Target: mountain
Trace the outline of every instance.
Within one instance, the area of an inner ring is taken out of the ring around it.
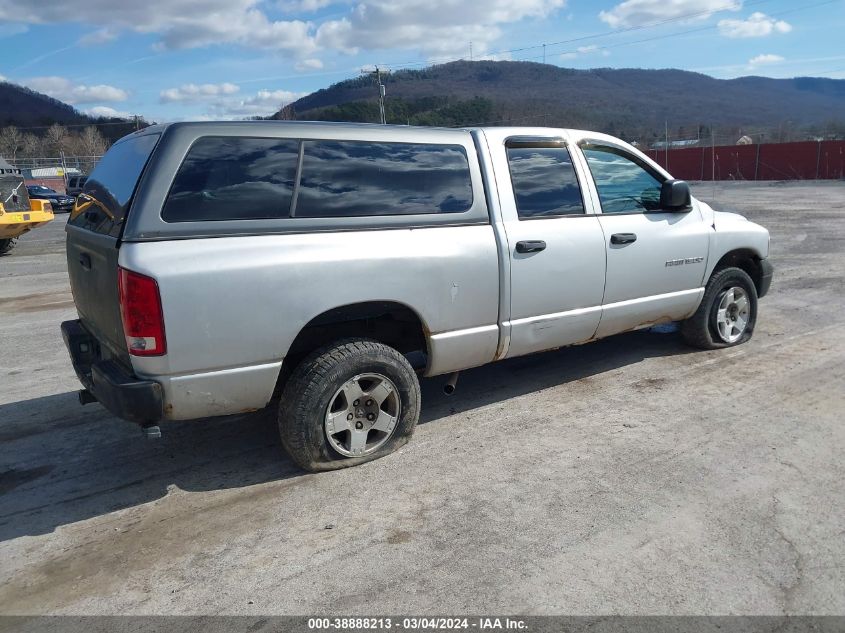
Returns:
[[[108,140],[113,141],[129,133],[136,128],[134,123],[120,118],[97,118],[80,113],[71,106],[56,99],[22,86],[7,82],[0,82],[0,128],[8,126],[16,126],[20,128],[32,128],[39,133],[54,123],[70,126],[95,125]]]
[[[783,129],[783,125],[806,128],[845,123],[845,80],[815,78],[773,79],[754,76],[725,80],[682,70],[607,69],[577,70],[530,62],[459,61],[419,70],[404,70],[382,76],[386,87],[386,107],[388,123],[435,125],[510,124],[523,125],[542,125],[601,130],[631,138],[661,135],[667,122],[673,135],[697,135],[703,127],[713,126],[719,129]],[[360,76],[313,93],[292,104],[298,120],[378,121],[377,90],[372,76]],[[284,118],[287,112],[283,109],[273,118]]]
[[[28,126],[49,125],[53,123],[70,124],[82,124],[90,122],[89,118],[79,113],[71,106],[48,96],[18,85],[3,81],[0,85],[0,126],[14,125],[23,127]]]

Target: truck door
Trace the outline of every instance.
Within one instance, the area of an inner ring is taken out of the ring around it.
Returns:
[[[566,140],[559,137],[530,137],[490,138],[493,133],[487,130],[488,138],[493,145],[501,142],[492,153],[500,197],[501,213],[507,236],[510,262],[510,315],[504,327],[510,326],[510,339],[506,357],[512,357],[589,340],[593,337],[600,319],[605,276],[605,257],[603,236],[598,219],[585,204],[581,186]]]
[[[697,204],[693,199],[693,209],[685,212],[661,211],[659,203],[661,185],[666,178],[639,156],[625,148],[609,142],[586,141],[578,143],[591,172],[601,212],[598,216],[604,235],[607,257],[607,276],[604,293],[602,317],[597,336],[601,337],[658,321],[678,320],[686,317],[696,309],[703,292],[702,285],[708,253],[710,227],[704,222]]]

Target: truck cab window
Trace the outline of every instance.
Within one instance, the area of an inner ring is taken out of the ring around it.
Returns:
[[[640,213],[660,209],[660,195],[662,180],[634,156],[615,147],[589,143],[580,145],[586,159],[594,179],[604,214],[625,213]]]
[[[508,143],[507,148],[507,156],[519,219],[552,217],[585,213],[581,192],[568,149],[564,145],[546,144]]]

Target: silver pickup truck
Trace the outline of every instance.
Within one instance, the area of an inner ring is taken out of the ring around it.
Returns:
[[[442,129],[324,123],[254,121],[157,125],[125,137],[109,150],[87,180],[67,227],[67,253],[70,279],[79,319],[61,325],[82,389],[82,403],[97,401],[118,416],[138,423],[152,436],[160,433],[158,422],[242,413],[277,403],[281,442],[297,464],[312,472],[350,466],[385,455],[409,441],[421,406],[418,376],[451,375],[445,388],[454,389],[457,372],[498,360],[589,341],[662,322],[682,321],[681,334],[693,346],[710,349],[742,344],[752,336],[759,302],[771,283],[768,231],[738,215],[716,212],[643,154],[617,138],[592,132],[542,128]]]

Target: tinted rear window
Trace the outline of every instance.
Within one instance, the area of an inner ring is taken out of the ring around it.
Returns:
[[[161,215],[166,222],[184,222],[276,218],[289,216],[298,159],[299,142],[294,140],[228,137],[206,137],[194,142],[176,176]]]
[[[132,197],[141,174],[159,138],[159,134],[146,134],[121,141],[112,146],[99,162],[85,183],[82,197],[78,200],[77,209],[69,223],[98,232],[118,237]]]
[[[296,217],[352,217],[420,214],[460,213],[471,209],[473,198],[468,161],[463,146],[445,145],[340,141],[305,141],[302,171],[295,209]]]
[[[581,192],[568,149],[563,146],[546,146],[509,145],[506,149],[519,219],[577,214],[585,213]]]

